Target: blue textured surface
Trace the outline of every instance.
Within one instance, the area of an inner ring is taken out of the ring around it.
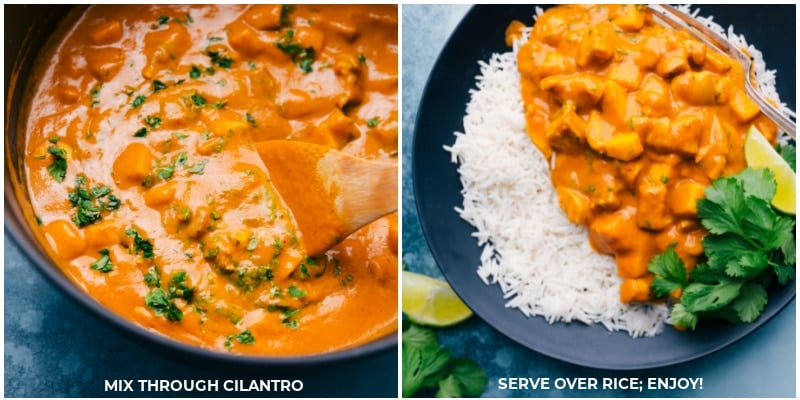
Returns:
[[[529,350],[506,338],[475,317],[462,324],[438,331],[443,346],[450,348],[455,357],[468,357],[474,359],[488,372],[489,386],[484,397],[756,397],[795,397],[796,357],[795,300],[787,308],[771,321],[753,334],[723,350],[695,361],[674,366],[640,371],[618,372],[580,367],[551,359]],[[413,131],[417,110],[427,77],[440,51],[452,30],[469,7],[464,5],[434,6],[403,5],[403,129],[402,133],[403,167],[403,260],[409,270],[442,277],[423,238],[416,211],[411,181],[411,166]],[[509,377],[551,377],[551,382],[558,377],[637,377],[643,379],[650,377],[703,378],[703,390],[643,391],[618,390],[614,391],[541,390],[501,390],[498,386],[498,379]]]

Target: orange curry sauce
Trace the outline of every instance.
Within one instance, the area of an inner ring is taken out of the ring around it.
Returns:
[[[76,11],[40,62],[27,114],[26,169],[32,207],[52,256],[70,278],[104,306],[143,327],[187,343],[221,351],[268,355],[311,354],[354,346],[386,335],[397,330],[397,215],[389,215],[360,230],[323,255],[308,258],[291,213],[270,183],[269,175],[253,145],[255,141],[282,139],[314,142],[364,158],[397,160],[397,8],[393,6],[262,5],[244,6],[141,6],[96,6]]]
[[[573,223],[588,225],[591,244],[599,251],[616,256],[619,276],[623,278],[620,297],[623,302],[649,300],[651,275],[646,268],[651,258],[672,244],[690,270],[703,255],[702,240],[706,232],[697,220],[696,202],[713,178],[738,172],[745,167],[743,143],[751,123],[755,125],[774,143],[777,129],[744,93],[742,67],[731,59],[713,51],[685,32],[668,29],[654,22],[644,6],[597,5],[593,6],[557,6],[537,18],[529,40],[519,49],[518,62],[529,137],[551,162],[551,177],[562,208]],[[515,22],[508,27],[507,40],[519,35],[522,24]]]

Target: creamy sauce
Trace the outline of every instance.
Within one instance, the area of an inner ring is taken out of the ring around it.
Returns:
[[[317,143],[361,157],[397,162],[397,8],[391,6],[259,5],[247,6],[92,6],[82,12],[41,60],[27,119],[26,174],[33,209],[53,258],[66,274],[100,303],[137,324],[184,342],[222,351],[270,355],[313,354],[357,345],[396,331],[397,324],[397,215],[386,216],[352,235],[322,256],[309,258],[304,251],[303,240],[314,232],[297,232],[293,215],[274,188],[253,143],[261,140],[286,139]]]
[[[551,177],[562,208],[573,223],[588,225],[591,243],[598,251],[616,256],[619,276],[624,279],[620,295],[622,302],[650,300],[649,284],[652,278],[646,267],[652,257],[674,244],[677,253],[691,270],[703,255],[702,240],[706,233],[697,220],[696,202],[713,179],[740,171],[745,167],[743,144],[748,128],[754,124],[773,143],[777,134],[775,125],[764,116],[744,92],[742,66],[725,56],[715,52],[684,32],[667,29],[655,23],[642,5],[602,5],[594,6],[557,6],[538,17],[530,38],[519,50],[518,61],[528,131],[532,140],[552,163]],[[522,24],[512,22],[506,33],[508,42],[519,35]]]

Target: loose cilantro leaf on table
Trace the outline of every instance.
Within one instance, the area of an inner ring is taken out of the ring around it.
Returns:
[[[448,349],[440,347],[435,331],[409,322],[403,331],[402,342],[402,397],[410,397],[423,389],[436,390],[436,397],[477,397],[486,389],[488,382],[485,372],[473,361],[465,359],[453,359]]]
[[[665,252],[654,257],[648,266],[654,277],[651,287],[656,296],[665,296],[680,288],[680,300],[671,310],[674,325],[695,329],[699,317],[721,318],[734,322],[753,322],[759,317],[767,302],[767,287],[775,280],[783,286],[795,276],[795,219],[775,209],[770,203],[776,189],[775,178],[770,170],[748,168],[736,175],[716,179],[705,191],[705,198],[697,201],[699,222],[710,232],[702,241],[707,261],[698,264],[687,280],[683,263],[671,245]]]

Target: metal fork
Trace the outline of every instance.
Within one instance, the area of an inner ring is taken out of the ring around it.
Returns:
[[[765,115],[778,125],[778,127],[792,137],[796,139],[796,123],[771,103],[753,84],[751,78],[754,74],[752,59],[739,48],[729,41],[690,16],[669,5],[649,5],[648,8],[652,11],[654,16],[664,23],[675,29],[685,30],[701,41],[719,52],[727,55],[742,65],[746,74],[745,81],[745,91]]]

